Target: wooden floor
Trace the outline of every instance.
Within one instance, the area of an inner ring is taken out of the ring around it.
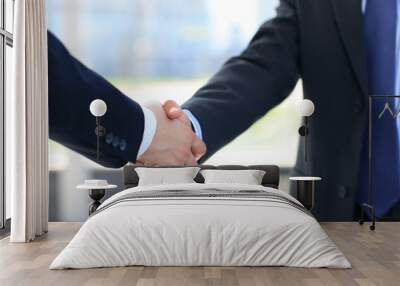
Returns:
[[[381,285],[385,286],[400,285],[400,223],[388,223],[378,223],[376,232],[371,232],[366,225],[360,226],[356,223],[324,223],[323,227],[344,253],[352,264],[353,268],[348,270],[330,269],[311,269],[276,267],[134,267],[79,270],[48,270],[49,264],[73,236],[82,224],[76,223],[51,223],[49,233],[45,236],[30,244],[10,244],[7,238],[0,241],[0,286],[35,285],[66,285],[70,286],[81,285],[138,285],[143,286],[164,285],[168,286],[191,285],[225,285],[229,286],[240,285],[246,286],[277,285]]]

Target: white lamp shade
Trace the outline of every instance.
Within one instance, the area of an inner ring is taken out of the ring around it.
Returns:
[[[312,115],[314,112],[315,108],[314,104],[311,100],[305,99],[301,101],[299,105],[299,111],[300,115],[304,117],[308,117]]]
[[[96,117],[100,117],[104,115],[105,114],[107,110],[107,106],[106,104],[103,100],[97,99],[95,100],[93,100],[90,105],[90,111],[92,115]]]

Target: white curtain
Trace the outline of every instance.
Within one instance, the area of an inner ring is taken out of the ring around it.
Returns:
[[[16,0],[15,4],[14,41],[14,59],[13,79],[11,96],[6,101],[6,186],[11,192],[11,233],[10,242],[26,242],[30,241],[46,232],[48,227],[48,96],[47,43],[47,28],[45,0]]]

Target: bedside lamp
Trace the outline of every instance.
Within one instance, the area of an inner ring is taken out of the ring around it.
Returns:
[[[307,176],[301,176],[299,177],[290,177],[289,180],[296,182],[297,186],[297,193],[296,197],[308,210],[312,210],[314,206],[315,200],[314,193],[315,195],[315,183],[323,179],[319,177]],[[309,133],[309,122],[308,118],[314,113],[315,109],[314,103],[311,100],[305,99],[300,102],[298,109],[299,113],[304,119],[304,124],[299,128],[298,132],[300,136],[304,137],[304,159],[307,164],[307,136]]]
[[[308,119],[314,112],[315,108],[314,104],[311,100],[305,99],[300,102],[300,103],[298,107],[299,112],[302,117],[304,117],[304,125],[301,126],[298,131],[300,136],[304,137],[304,157],[306,163],[307,161],[307,135],[309,134]]]
[[[105,102],[103,100],[97,99],[92,101],[89,108],[92,115],[95,116],[96,120],[96,124],[95,133],[97,137],[97,161],[99,164],[100,150],[100,137],[105,136],[106,131],[105,127],[101,125],[101,117],[105,114],[107,110],[107,106]]]
[[[89,215],[95,212],[100,205],[101,201],[105,194],[106,190],[118,188],[114,185],[108,184],[107,180],[85,180],[84,184],[78,185],[77,188],[79,190],[89,190],[89,197],[93,200],[89,207]],[[106,131],[105,127],[101,125],[101,117],[105,115],[107,111],[107,105],[103,100],[97,99],[91,102],[89,108],[90,112],[96,119],[96,124],[95,133],[97,137],[97,163],[100,163],[99,156],[100,158],[100,137],[105,136]]]

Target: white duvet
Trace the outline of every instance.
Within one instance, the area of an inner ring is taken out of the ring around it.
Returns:
[[[209,188],[223,189],[228,191],[239,190],[261,190],[299,203],[290,196],[279,190],[260,186],[220,184],[180,184],[173,185],[137,187],[126,190],[113,196],[100,206],[103,210],[88,219],[73,239],[51,264],[50,269],[108,267],[135,265],[158,266],[278,266],[351,268],[350,264],[342,253],[330,239],[315,219],[310,215],[288,204],[254,198],[166,198],[158,198],[128,201],[124,201],[104,207],[111,202],[133,192],[176,190],[203,190]]]

